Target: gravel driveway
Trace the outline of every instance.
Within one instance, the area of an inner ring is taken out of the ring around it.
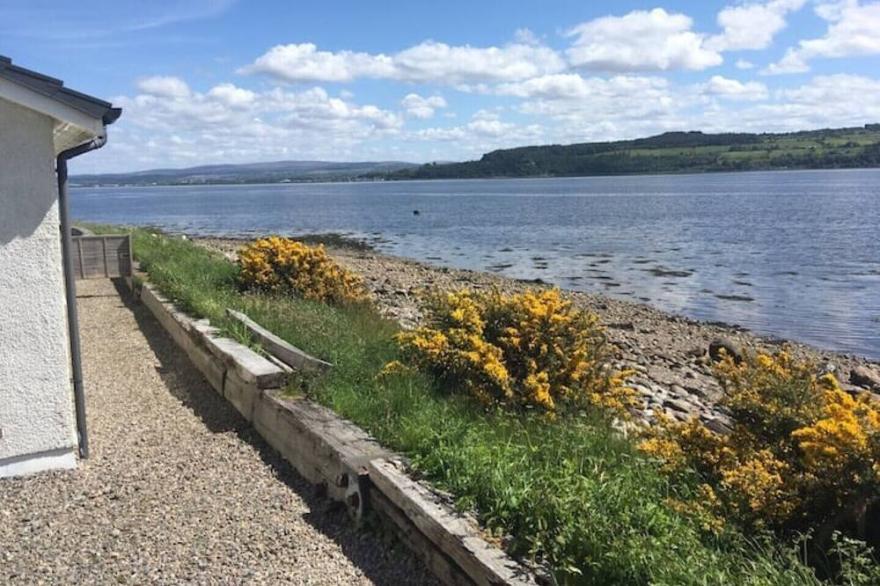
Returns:
[[[418,561],[379,533],[354,530],[345,515],[314,495],[313,489],[270,449],[238,414],[214,393],[142,305],[130,305],[127,296],[120,297],[111,281],[97,280],[78,283],[92,457],[75,471],[43,474],[21,479],[0,480],[0,583],[27,584],[289,584],[434,584]]]

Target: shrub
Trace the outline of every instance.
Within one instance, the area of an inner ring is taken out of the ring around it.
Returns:
[[[708,430],[696,419],[681,424],[661,416],[658,425],[650,429],[640,448],[662,460],[664,470],[675,475],[696,473],[701,486],[714,514],[734,519],[748,528],[768,528],[784,532],[815,530],[817,542],[825,548],[834,529],[843,529],[863,536],[866,516],[871,506],[880,500],[880,405],[863,396],[857,400],[842,390],[832,374],[817,375],[813,365],[795,360],[784,350],[774,355],[759,354],[738,364],[726,357],[716,368],[716,374],[725,391],[724,403],[732,415],[733,431],[724,437]]]
[[[337,264],[326,254],[323,245],[313,247],[291,239],[274,236],[256,240],[239,250],[240,282],[245,288],[278,293],[291,293],[304,299],[339,304],[366,301],[367,294],[361,279]]]
[[[532,291],[519,294],[479,293],[463,290],[434,296],[427,306],[428,325],[397,336],[405,358],[412,364],[441,378],[446,388],[465,390],[483,403],[536,408],[553,413],[565,408],[599,407],[615,414],[623,414],[637,403],[634,391],[622,384],[627,373],[610,371],[607,363],[608,347],[604,333],[594,316],[576,308],[556,290]]]
[[[488,533],[502,540],[511,554],[546,562],[557,584],[640,584],[786,586],[819,584],[787,549],[780,552],[774,544],[753,544],[737,538],[729,541],[704,536],[691,520],[663,505],[674,483],[657,473],[655,465],[640,454],[602,418],[590,416],[550,419],[539,414],[479,410],[468,395],[444,396],[430,376],[392,362],[400,356],[392,336],[400,329],[366,305],[334,306],[286,295],[243,295],[237,286],[239,268],[222,256],[180,239],[156,237],[143,230],[135,230],[134,252],[154,284],[188,311],[222,326],[226,307],[240,310],[286,340],[336,365],[327,375],[308,381],[311,396],[372,433],[382,444],[406,455],[425,480],[453,494],[463,510],[476,510]],[[848,550],[840,554],[852,559],[850,575],[867,575],[871,558],[850,556]],[[377,377],[383,364],[389,368]],[[858,584],[872,584],[868,577]]]

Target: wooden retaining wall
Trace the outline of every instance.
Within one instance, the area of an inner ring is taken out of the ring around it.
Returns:
[[[401,458],[385,449],[363,430],[324,407],[306,399],[286,397],[282,390],[289,371],[247,347],[221,335],[205,320],[196,320],[178,310],[150,284],[143,284],[138,293],[141,300],[218,393],[225,398],[253,425],[257,432],[308,480],[319,487],[329,498],[344,504],[351,517],[358,522],[368,510],[378,515],[426,564],[440,580],[447,584],[498,585],[502,584],[535,585],[538,581],[532,572],[486,541],[473,521],[455,512],[445,497],[409,477]],[[323,370],[332,366],[302,354],[290,357]],[[268,336],[269,345],[280,340],[261,328],[257,337]],[[236,318],[251,321],[239,313]]]

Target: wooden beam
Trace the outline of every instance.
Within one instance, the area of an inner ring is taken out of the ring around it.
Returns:
[[[102,252],[104,272],[104,276],[109,278],[109,265],[107,255],[107,240],[106,236],[101,238],[102,248]]]
[[[474,582],[459,568],[457,564],[441,551],[419,530],[397,505],[392,502],[380,491],[373,488],[370,492],[369,500],[371,509],[378,513],[380,519],[389,525],[390,529],[395,532],[403,543],[408,546],[443,583],[450,586],[473,586]]]
[[[499,548],[488,543],[481,535],[476,524],[462,516],[455,514],[439,495],[409,477],[398,463],[388,459],[375,459],[368,464],[369,477],[375,488],[401,509],[403,513],[427,539],[452,560],[478,585],[485,586],[505,584],[534,586],[537,582],[531,572],[511,558]]]
[[[240,323],[255,337],[260,345],[268,352],[295,370],[300,370],[316,372],[323,372],[331,368],[332,364],[312,356],[290,344],[281,338],[261,326],[242,313],[231,309],[226,309],[227,314]]]
[[[322,486],[328,498],[344,503],[352,518],[360,520],[370,497],[361,490],[369,483],[364,479],[370,459],[388,458],[391,454],[363,430],[351,422],[341,418],[330,409],[301,398],[286,397],[280,390],[263,390],[253,407],[252,422],[257,432],[310,482]]]
[[[85,267],[83,255],[82,244],[82,240],[78,238],[74,238],[77,244],[78,250],[79,265],[80,271],[81,279],[85,279]]]
[[[404,542],[421,557],[438,578],[448,585],[496,586],[503,584],[534,586],[538,584],[533,572],[484,539],[476,522],[455,512],[448,499],[427,486],[408,477],[398,458],[357,425],[340,417],[330,409],[305,399],[286,396],[281,389],[266,387],[283,379],[284,371],[246,347],[218,336],[219,332],[205,320],[196,320],[179,311],[150,285],[143,283],[140,298],[218,392],[251,422],[257,432],[309,481],[320,486],[328,498],[344,503],[349,514],[359,521],[366,510],[373,510],[393,527]]]

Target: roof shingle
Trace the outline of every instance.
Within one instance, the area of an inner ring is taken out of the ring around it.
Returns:
[[[64,87],[63,81],[39,73],[13,64],[10,58],[0,55],[0,78],[6,79],[82,112],[94,118],[102,120],[103,124],[108,125],[116,121],[121,113],[121,108],[115,108],[108,102]]]

